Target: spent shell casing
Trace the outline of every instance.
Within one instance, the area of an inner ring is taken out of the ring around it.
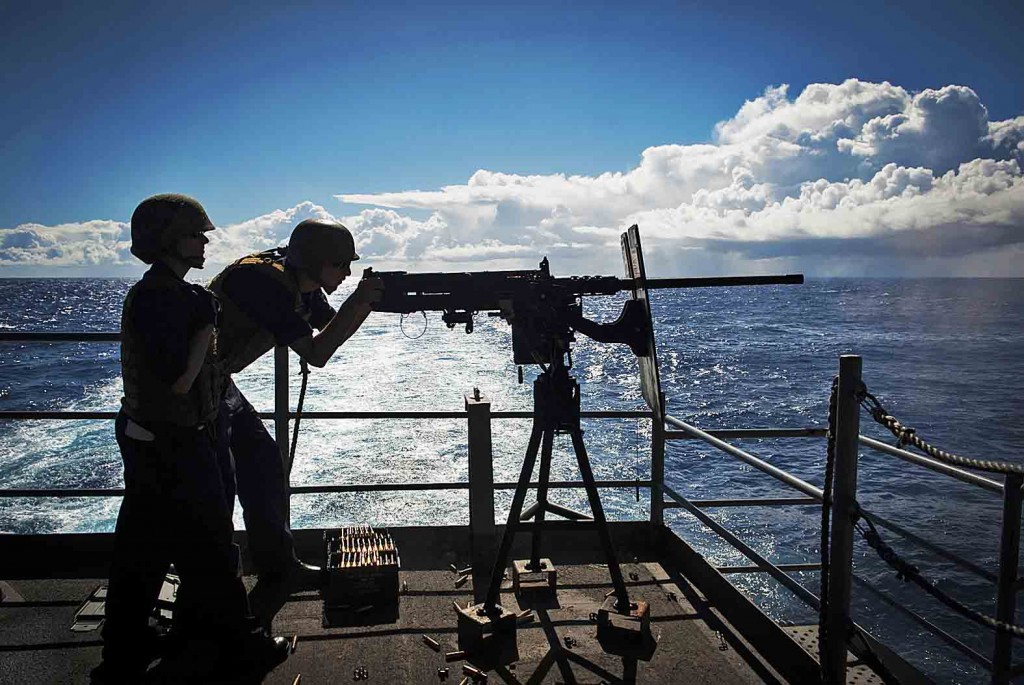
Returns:
[[[440,652],[441,648],[439,643],[437,641],[426,635],[423,635],[422,638],[425,644],[436,652]]]
[[[480,677],[483,673],[481,671],[468,664],[463,664],[462,669],[463,673],[468,676],[475,679]]]
[[[446,662],[459,661],[465,659],[467,655],[465,651],[453,651],[445,654],[445,658]]]
[[[468,581],[469,577],[468,575],[463,575],[456,580],[454,584],[456,588],[458,588],[465,584]]]
[[[290,653],[292,653],[293,654],[296,650],[298,635],[294,634],[290,644]]]
[[[450,564],[449,566],[453,573],[459,574],[458,573],[458,569],[454,564]]]

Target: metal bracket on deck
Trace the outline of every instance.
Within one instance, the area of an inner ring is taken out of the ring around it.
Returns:
[[[539,568],[534,568],[530,560],[513,560],[512,587],[517,596],[521,591],[537,591],[541,590],[555,592],[557,587],[557,570],[549,558],[539,559]]]
[[[649,604],[645,601],[630,602],[628,613],[619,609],[617,596],[610,595],[597,613],[597,638],[605,652],[613,655],[634,657],[647,661],[653,654],[656,644],[651,632]]]
[[[457,629],[459,649],[475,661],[496,665],[504,665],[518,661],[519,657],[516,635],[517,625],[517,614],[499,605],[495,605],[489,610],[485,609],[485,603],[479,603],[465,608],[457,607]]]

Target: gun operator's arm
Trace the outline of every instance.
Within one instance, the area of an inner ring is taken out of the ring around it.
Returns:
[[[382,289],[380,280],[371,278],[361,280],[355,291],[349,295],[328,324],[317,335],[308,335],[293,342],[290,346],[301,358],[315,367],[322,368],[342,344],[354,334],[373,310],[373,304],[380,300]]]

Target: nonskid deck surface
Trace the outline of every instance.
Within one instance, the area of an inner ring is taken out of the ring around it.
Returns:
[[[473,601],[472,582],[455,587],[456,574],[445,565],[443,569],[417,567],[400,574],[407,589],[400,594],[398,612],[370,610],[355,620],[364,625],[324,628],[320,594],[314,591],[296,593],[284,604],[274,623],[276,635],[297,636],[296,652],[261,681],[291,685],[300,673],[302,684],[347,682],[410,683],[461,683],[465,661],[446,662],[444,653],[458,650],[453,601],[465,606]],[[611,586],[606,565],[598,563],[558,564],[560,586],[554,600],[541,596],[517,599],[506,581],[501,604],[517,610],[534,609],[534,621],[520,626],[518,633],[519,660],[505,670],[488,670],[488,683],[610,683],[631,681],[630,667],[622,658],[606,655],[596,640],[596,625],[591,619]],[[659,563],[639,561],[622,565],[631,596],[651,604],[652,632],[659,642],[650,662],[636,661],[636,683],[760,683],[774,679],[704,604],[682,578],[668,573]],[[5,580],[5,599],[0,608],[0,683],[87,683],[89,670],[99,662],[101,645],[98,633],[74,633],[69,629],[76,610],[103,579]],[[422,638],[425,634],[440,644],[440,651],[433,651]],[[355,669],[365,669],[367,679],[356,681]],[[439,678],[438,668],[450,668],[446,681]]]

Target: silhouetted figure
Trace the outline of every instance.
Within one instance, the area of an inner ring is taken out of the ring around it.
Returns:
[[[125,492],[116,526],[103,633],[103,663],[93,671],[94,682],[138,682],[158,653],[158,637],[148,623],[167,569],[172,562],[180,578],[173,632],[185,639],[210,643],[222,655],[218,667],[234,669],[243,665],[265,669],[287,658],[288,641],[271,638],[256,627],[249,613],[245,589],[240,576],[238,548],[232,541],[233,478],[229,464],[217,450],[215,425],[220,395],[218,375],[207,358],[219,310],[217,301],[206,289],[183,280],[189,269],[203,267],[207,232],[215,229],[198,201],[181,195],[157,195],[142,202],[131,217],[132,253],[151,267],[130,290],[123,306],[121,356],[124,396],[114,429],[124,465]]]
[[[372,303],[380,299],[380,283],[375,279],[363,280],[336,312],[326,299],[351,272],[351,262],[358,259],[352,234],[338,222],[305,219],[294,228],[287,248],[279,248],[246,256],[226,268],[209,285],[223,305],[216,349],[218,367],[228,374],[239,372],[277,345],[287,345],[311,365],[321,368],[369,315]],[[252,556],[260,579],[251,597],[255,614],[268,626],[282,599],[297,582],[319,581],[320,568],[303,563],[296,555],[288,518],[287,481],[280,449],[249,402],[229,378],[221,410],[236,471],[238,494],[242,508]]]

